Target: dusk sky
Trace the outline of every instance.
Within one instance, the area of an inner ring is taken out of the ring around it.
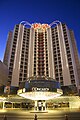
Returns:
[[[3,60],[4,53],[6,45],[7,37],[9,31],[14,29],[14,25],[19,23],[24,20],[29,22],[30,23],[36,23],[34,22],[41,23],[46,23],[50,24],[52,22],[56,20],[58,20],[62,22],[67,24],[68,28],[73,29],[73,30],[75,34],[76,41],[79,53],[80,55],[80,0],[0,0],[0,60]]]

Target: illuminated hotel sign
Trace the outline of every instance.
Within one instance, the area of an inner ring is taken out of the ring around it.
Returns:
[[[32,24],[32,28],[39,30],[44,30],[48,28],[49,28],[51,27],[47,24],[46,24],[34,23],[36,24]]]
[[[19,89],[17,94],[20,96],[21,96],[28,99],[35,100],[48,100],[53,98],[56,97],[61,96],[59,95],[63,94],[62,89],[61,91],[60,86],[59,82],[58,82],[54,80],[47,80],[41,79],[37,80],[33,79],[35,80],[26,81],[25,86],[23,89]]]
[[[40,88],[34,87],[33,86],[32,91],[49,91],[49,88]]]

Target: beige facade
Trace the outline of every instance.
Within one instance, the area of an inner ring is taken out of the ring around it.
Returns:
[[[8,69],[6,65],[1,62],[3,61],[0,61],[0,85],[6,85],[8,80]]]
[[[71,81],[70,77],[69,68],[67,56],[67,53],[65,44],[65,40],[63,26],[62,25],[58,25],[57,28],[58,39],[59,43],[57,45],[57,50],[60,50],[60,53],[58,55],[56,54],[58,58],[57,63],[58,69],[59,73],[58,71],[58,76],[57,77],[59,78],[59,82],[61,82],[61,84],[65,86],[70,85],[71,85]],[[62,71],[60,70],[62,67]],[[60,60],[61,63],[59,63]],[[66,25],[65,28],[66,30]],[[66,34],[67,36],[67,31]]]
[[[79,78],[78,84],[79,90],[80,88],[80,60],[77,50],[78,52],[75,39],[74,34],[74,33],[71,29],[70,31],[71,41],[72,43],[74,56],[76,67],[77,74],[76,72],[77,75],[78,73],[78,80]]]
[[[11,49],[12,43],[12,38],[13,32],[11,30],[8,34],[7,45],[6,43],[6,48],[4,56],[3,63],[7,66],[9,66],[9,62]]]

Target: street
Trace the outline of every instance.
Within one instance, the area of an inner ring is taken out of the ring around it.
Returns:
[[[8,117],[7,118],[7,120],[34,120],[35,114],[37,115],[37,120],[66,120],[66,114],[68,116],[68,120],[80,120],[80,110],[74,110],[76,111],[70,110],[52,110],[45,112],[36,112],[32,111],[20,110],[12,110],[8,109],[10,110],[0,110],[0,120],[4,120],[4,116]]]

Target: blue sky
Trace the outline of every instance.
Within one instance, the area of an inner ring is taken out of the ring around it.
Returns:
[[[37,22],[42,23],[49,23],[49,24],[55,20],[59,20],[67,24],[68,28],[73,29],[73,32],[74,30],[76,40],[79,53],[80,55],[80,0],[0,0],[0,60],[4,59],[3,58],[6,45],[8,31],[13,30],[14,26],[14,25],[19,23],[23,20],[27,21],[31,23]]]

